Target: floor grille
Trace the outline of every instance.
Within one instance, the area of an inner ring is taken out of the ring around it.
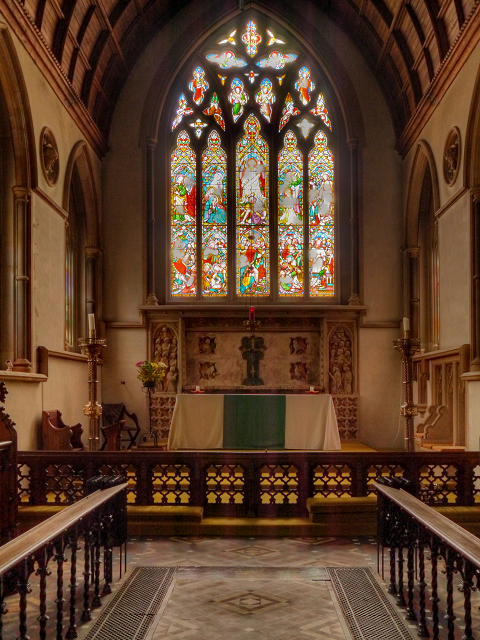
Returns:
[[[84,640],[144,640],[162,604],[175,575],[176,568],[152,567],[137,567],[108,604],[86,636]]]
[[[412,636],[405,624],[378,584],[371,570],[367,567],[326,567],[343,613],[348,624],[353,638],[358,640],[412,640]]]

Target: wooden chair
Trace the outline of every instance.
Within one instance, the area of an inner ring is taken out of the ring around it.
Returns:
[[[117,451],[121,449],[121,433],[125,427],[125,420],[120,420],[120,421],[100,427],[105,439],[102,445],[101,450],[112,451]]]
[[[83,450],[83,444],[81,440],[83,429],[80,423],[70,426],[66,425],[61,418],[61,412],[56,410],[42,412],[41,439],[42,448],[45,450],[61,451],[70,450]]]
[[[138,419],[135,413],[129,413],[123,403],[102,404],[102,424],[103,422],[102,432],[106,427],[122,422],[123,425],[120,436],[119,448],[122,448],[122,443],[127,443],[126,449],[130,449],[136,445],[136,439],[141,430],[139,424]],[[109,450],[104,443],[102,450],[105,448]],[[131,422],[127,424],[127,417]],[[122,433],[126,436],[122,438]]]

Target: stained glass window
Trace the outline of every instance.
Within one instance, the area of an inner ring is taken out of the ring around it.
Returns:
[[[334,284],[335,233],[334,216],[334,167],[335,131],[328,90],[318,66],[282,29],[269,24],[263,19],[247,19],[242,15],[205,44],[179,78],[170,113],[171,146],[169,166],[171,214],[170,295],[173,299],[184,298],[237,301],[242,304],[256,296],[273,302],[300,298],[306,301],[334,297],[337,293]]]

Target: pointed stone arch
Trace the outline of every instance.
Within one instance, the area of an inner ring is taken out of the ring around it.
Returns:
[[[405,279],[405,295],[404,312],[411,321],[412,336],[420,338],[427,349],[438,348],[439,334],[438,265],[438,231],[435,213],[439,208],[440,204],[438,177],[433,152],[426,141],[420,140],[417,145],[409,178],[406,202],[407,202],[405,221],[405,257],[404,261]]]

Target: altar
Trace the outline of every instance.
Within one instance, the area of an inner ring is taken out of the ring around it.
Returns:
[[[168,441],[168,450],[186,449],[264,449],[325,450],[340,450],[341,446],[336,416],[332,396],[327,394],[291,394],[287,395],[245,394],[178,394],[176,400]]]

